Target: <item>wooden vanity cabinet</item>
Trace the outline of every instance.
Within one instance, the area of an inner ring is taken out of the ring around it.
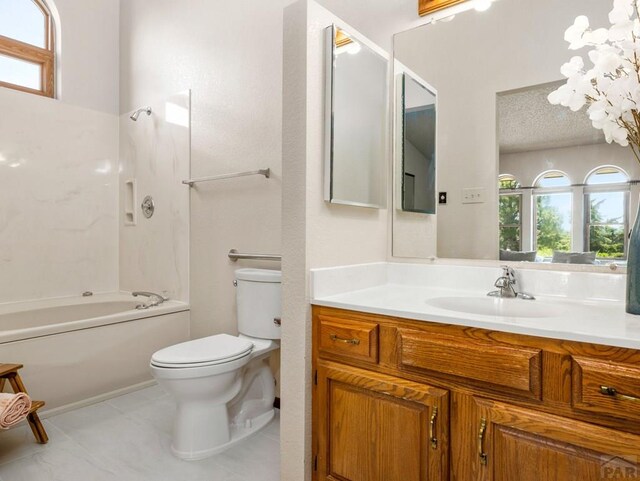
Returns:
[[[448,467],[449,404],[447,391],[393,377],[327,362],[319,362],[317,368],[317,394],[319,401],[317,415],[317,433],[319,449],[317,455],[317,471],[321,480],[375,481],[397,480],[408,481],[426,481],[447,479]]]
[[[640,480],[640,352],[635,350],[548,339],[313,306],[313,367],[314,371],[313,422],[314,479],[320,481],[424,481],[602,481],[610,479]]]
[[[459,437],[451,455],[456,459],[455,479],[464,480],[493,481],[594,481],[613,479],[640,479],[640,436],[619,431],[490,400],[467,396],[457,400],[456,408],[452,414],[456,421],[453,425]]]

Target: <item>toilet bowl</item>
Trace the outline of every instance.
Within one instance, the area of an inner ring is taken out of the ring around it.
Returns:
[[[153,355],[150,364],[151,372],[160,385],[174,398],[177,404],[171,449],[174,455],[184,460],[196,460],[222,452],[266,426],[274,416],[275,382],[269,363],[270,354],[280,346],[276,340],[280,338],[280,272],[254,269],[236,270],[239,336],[220,334],[186,342],[162,349]],[[249,333],[257,333],[264,337],[252,337]]]

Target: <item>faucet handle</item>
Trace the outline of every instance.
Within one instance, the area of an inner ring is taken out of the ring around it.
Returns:
[[[511,283],[514,284],[516,283],[515,271],[510,266],[506,265],[502,265],[501,267],[503,270],[503,277],[504,277],[508,278]]]

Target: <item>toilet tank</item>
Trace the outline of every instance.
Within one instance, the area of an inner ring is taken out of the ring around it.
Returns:
[[[281,335],[280,321],[281,315],[281,272],[276,270],[256,269],[240,269],[235,271],[237,285],[236,290],[238,326],[239,333],[247,336],[265,339],[280,339]]]

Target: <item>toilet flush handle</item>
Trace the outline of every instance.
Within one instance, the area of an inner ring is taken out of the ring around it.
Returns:
[[[273,321],[275,325],[280,326],[281,326],[281,318],[277,317],[273,319],[275,320]]]
[[[236,287],[238,286],[238,284],[237,280],[234,280],[233,282],[233,286]]]

